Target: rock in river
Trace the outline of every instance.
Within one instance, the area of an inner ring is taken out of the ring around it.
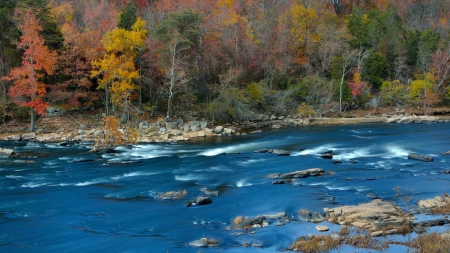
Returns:
[[[0,158],[9,158],[13,156],[14,152],[14,150],[13,149],[9,149],[3,148],[5,149],[0,148]]]
[[[189,246],[194,247],[212,247],[216,246],[218,242],[217,241],[213,239],[201,238],[201,239],[193,241],[189,243]]]
[[[434,159],[430,156],[417,154],[411,153],[408,155],[408,159],[418,160],[426,162],[432,162]]]
[[[323,169],[319,168],[312,168],[310,169],[304,170],[291,172],[283,174],[279,173],[271,173],[265,176],[266,178],[271,179],[279,179],[298,178],[304,178],[310,176],[320,176],[326,173],[325,172]]]

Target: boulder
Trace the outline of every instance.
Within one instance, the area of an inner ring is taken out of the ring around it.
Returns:
[[[25,133],[23,134],[21,139],[24,141],[33,140],[31,139],[36,139],[36,134],[33,132],[29,132],[31,133]]]
[[[224,128],[223,130],[223,134],[226,135],[231,135],[233,131],[231,128]]]
[[[166,126],[165,124],[167,130],[177,129],[178,124],[175,120],[175,122],[166,122]]]
[[[241,227],[250,227],[256,224],[263,226],[262,225],[263,221],[267,219],[263,216],[261,215],[254,218],[245,218],[243,222],[238,225]]]
[[[196,198],[195,203],[198,205],[203,205],[207,204],[212,203],[212,201],[209,196],[200,196]]]
[[[331,154],[321,154],[320,157],[326,159],[332,159],[333,157],[333,155]]]
[[[12,149],[0,148],[0,158],[9,158],[13,156],[14,152],[14,150]]]
[[[217,134],[223,133],[222,132],[224,128],[223,126],[218,126],[214,128],[213,132]]]
[[[18,141],[22,140],[21,139],[21,136],[17,134],[13,135],[11,135],[6,137],[5,140]]]
[[[408,156],[408,159],[417,160],[425,162],[431,162],[435,160],[430,156],[424,155],[423,155],[412,153],[411,152]]]

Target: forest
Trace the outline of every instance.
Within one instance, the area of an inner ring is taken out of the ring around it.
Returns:
[[[252,119],[255,114],[281,115],[297,113],[307,116],[343,115],[347,111],[357,108],[376,108],[385,106],[412,107],[423,114],[430,114],[433,108],[446,105],[449,96],[450,54],[449,31],[450,1],[442,0],[163,0],[2,0],[0,6],[0,115],[3,122],[14,120],[30,121],[33,131],[36,115],[44,115],[48,107],[53,107],[81,112],[92,111],[115,116],[124,123],[139,119],[158,117],[167,119],[184,115],[200,116],[218,122],[239,122]]]

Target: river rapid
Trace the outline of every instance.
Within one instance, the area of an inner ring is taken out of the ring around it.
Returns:
[[[285,211],[293,219],[301,208],[319,212],[325,208],[369,202],[368,193],[373,193],[406,209],[412,206],[416,200],[431,198],[449,191],[450,175],[440,173],[449,169],[450,156],[440,156],[450,149],[449,123],[416,125],[388,124],[321,126],[309,126],[271,130],[263,130],[263,134],[252,134],[237,136],[223,136],[171,144],[144,144],[120,147],[112,154],[93,154],[88,152],[91,147],[74,143],[69,147],[33,142],[0,142],[0,147],[13,147],[18,154],[37,157],[34,164],[0,163],[0,252],[199,252],[277,252],[286,250],[297,236],[320,233],[314,229],[317,224],[294,220],[284,226],[271,225],[243,235],[237,235],[241,230],[226,230],[238,215],[251,217]],[[310,168],[322,168],[335,174],[299,179],[290,184],[276,185],[263,176],[269,173],[285,173]],[[186,207],[186,202],[202,195],[201,187],[219,191],[219,196],[212,198],[212,204]],[[190,242],[204,237],[219,241],[218,247],[201,249],[188,246]],[[181,199],[163,200],[156,197],[157,193],[184,189],[188,193]],[[417,153],[432,156],[435,161],[428,163],[407,159],[408,153]],[[280,149],[290,151],[291,156],[279,156],[269,153],[253,153],[260,149]],[[342,160],[342,164],[334,164],[332,160],[320,158],[319,154],[332,149],[335,159]],[[400,246],[392,246],[384,252],[402,252],[407,248]],[[395,187],[411,199],[395,197]],[[333,231],[339,231],[339,226],[324,222]],[[354,252],[354,249],[343,247],[338,252]]]

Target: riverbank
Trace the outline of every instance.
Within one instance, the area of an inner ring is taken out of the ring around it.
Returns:
[[[299,115],[291,115],[279,117],[260,115],[246,122],[221,125],[217,125],[203,119],[191,118],[177,119],[172,121],[166,122],[162,119],[154,121],[146,120],[138,122],[136,126],[138,133],[137,143],[151,143],[166,142],[170,143],[189,140],[195,138],[202,138],[225,135],[236,135],[256,133],[261,133],[263,128],[277,128],[297,126],[320,125],[353,124],[386,123],[392,124],[397,123],[409,124],[414,123],[431,123],[446,122],[450,121],[450,116],[419,116],[402,113],[397,114],[391,113],[388,114],[384,113],[378,116],[368,115],[362,117],[340,118],[303,118]],[[33,140],[40,142],[65,142],[69,141],[86,142],[92,142],[103,138],[104,134],[99,115],[92,115],[88,117],[84,115],[67,116],[49,117],[44,117],[38,122],[37,131],[31,133],[27,131],[28,126],[23,123],[12,123],[4,125],[0,135],[0,140],[21,141]]]

